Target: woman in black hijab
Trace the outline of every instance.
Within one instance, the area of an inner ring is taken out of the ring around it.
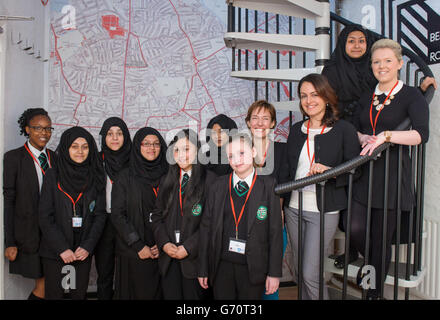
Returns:
[[[111,213],[111,195],[113,182],[117,179],[118,173],[123,169],[128,167],[132,142],[129,131],[126,124],[121,118],[116,117],[112,117],[105,120],[99,133],[101,136],[101,156],[106,174],[106,212]],[[110,219],[107,219],[103,234],[96,248],[95,255],[95,262],[98,276],[97,281],[97,298],[100,300],[110,300],[113,296],[113,284],[115,260],[115,232]]]
[[[342,118],[351,122],[352,117],[356,103],[363,92],[368,91],[377,84],[376,80],[371,69],[371,61],[370,50],[372,45],[378,38],[360,25],[355,24],[346,26],[339,35],[336,47],[332,54],[330,60],[326,63],[322,72],[328,79],[330,84],[337,93],[340,114]]]
[[[39,221],[42,234],[40,250],[45,278],[45,293],[46,299],[63,299],[64,289],[70,289],[71,299],[85,299],[89,280],[89,274],[91,266],[91,256],[103,230],[106,218],[105,213],[104,172],[95,141],[88,131],[80,127],[72,127],[63,133],[56,151],[57,161],[55,169],[48,169],[43,183],[39,207]]]
[[[209,146],[209,150],[205,153],[208,160],[207,169],[213,171],[218,176],[229,174],[232,170],[228,161],[226,152],[224,148],[228,141],[228,137],[231,133],[226,130],[230,131],[237,128],[235,121],[223,114],[219,114],[210,120],[207,126],[207,132],[206,141]]]
[[[122,170],[118,178],[113,185],[112,196],[112,208],[110,217],[116,231],[116,262],[115,299],[157,299],[161,298],[160,278],[157,260],[159,253],[154,238],[151,226],[151,213],[155,207],[156,198],[159,191],[159,184],[162,178],[168,171],[168,164],[166,158],[166,143],[158,131],[152,128],[147,127],[139,130],[135,135],[131,152],[129,167]]]

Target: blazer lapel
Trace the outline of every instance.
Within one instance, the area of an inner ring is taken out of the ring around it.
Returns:
[[[216,198],[219,199],[218,205],[214,210],[213,217],[215,220],[215,230],[214,234],[217,234],[218,231],[220,235],[222,235],[223,229],[223,224],[225,207],[226,201],[229,201],[229,178],[227,179],[228,183],[224,184],[220,190],[218,190],[218,193]]]
[[[257,176],[255,183],[246,205],[246,210],[248,225],[247,229],[248,233],[249,234],[254,222],[255,222],[258,206],[259,201],[262,199],[262,195],[264,187],[261,179]]]
[[[23,167],[26,173],[26,175],[29,179],[29,183],[39,192],[39,186],[38,177],[35,166],[35,163],[32,157],[23,146],[24,155],[23,160],[24,167],[23,165]]]

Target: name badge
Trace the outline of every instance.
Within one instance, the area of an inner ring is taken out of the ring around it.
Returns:
[[[176,230],[175,233],[176,244],[180,243],[180,230]]]
[[[230,252],[234,252],[240,254],[245,254],[246,242],[246,241],[238,239],[232,238],[230,238],[229,246],[229,250]]]
[[[77,228],[82,227],[82,217],[73,217],[72,220],[72,224],[73,228]]]

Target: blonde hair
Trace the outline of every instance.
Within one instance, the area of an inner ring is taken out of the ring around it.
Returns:
[[[402,50],[401,45],[397,42],[391,39],[380,39],[373,44],[371,48],[371,56],[373,55],[374,51],[378,49],[387,48],[391,49],[394,53],[399,62],[402,61]]]

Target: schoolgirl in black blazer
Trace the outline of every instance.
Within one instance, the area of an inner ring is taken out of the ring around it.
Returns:
[[[105,120],[100,131],[101,139],[101,158],[103,162],[106,175],[106,213],[111,214],[111,197],[112,187],[117,178],[119,172],[128,167],[132,142],[131,143],[130,133],[125,122],[121,118],[115,117],[111,117]],[[97,298],[100,300],[110,300],[113,296],[113,284],[115,265],[115,231],[109,218],[107,218],[104,230],[95,250],[95,264],[97,272]]]
[[[121,171],[113,186],[112,193],[112,210],[110,216],[117,233],[116,240],[116,260],[115,299],[157,299],[161,297],[160,277],[157,258],[159,254],[151,224],[151,214],[155,208],[156,199],[158,194],[160,181],[168,171],[168,163],[166,159],[166,144],[159,132],[152,128],[147,127],[139,130],[134,137],[129,167]]]
[[[205,293],[197,281],[197,260],[199,248],[199,225],[205,209],[205,201],[206,191],[215,179],[215,175],[198,162],[197,157],[200,146],[196,133],[191,130],[185,129],[178,133],[170,143],[168,149],[168,158],[176,164],[171,165],[168,173],[160,184],[156,210],[152,214],[153,229],[156,242],[160,252],[159,257],[159,267],[162,278],[162,286],[165,299],[174,300],[184,299],[191,300],[204,299]]]
[[[40,231],[38,225],[38,208],[40,196],[40,191],[44,176],[47,170],[55,164],[55,154],[46,147],[51,137],[52,132],[51,121],[46,111],[41,108],[30,108],[23,113],[18,121],[22,134],[29,138],[23,146],[5,153],[4,158],[3,184],[4,204],[5,255],[9,262],[9,273],[14,274],[19,274],[26,278],[35,279],[36,284],[28,299],[44,298],[44,282],[42,266],[38,252],[40,244]]]
[[[39,210],[39,221],[42,234],[40,253],[42,258],[45,277],[45,290],[47,299],[62,299],[65,289],[70,289],[71,299],[85,299],[89,280],[89,275],[91,264],[91,256],[102,233],[106,218],[105,208],[104,173],[95,142],[90,133],[81,127],[72,127],[63,132],[57,150],[57,162],[56,169],[48,169],[42,188]]]
[[[227,149],[229,160],[234,172],[229,175],[219,177],[209,191],[205,210],[200,229],[200,241],[198,274],[201,286],[205,288],[212,285],[215,299],[227,300],[240,299],[262,299],[264,293],[271,294],[278,290],[279,279],[282,275],[282,265],[283,247],[281,213],[279,197],[274,193],[275,179],[268,175],[259,175],[252,163],[257,151],[252,146],[251,138],[231,137],[232,141],[228,144]],[[239,183],[239,179],[246,181],[248,189],[236,195],[235,189]],[[240,177],[240,171],[245,165],[252,170],[246,177]],[[233,159],[241,153],[246,157],[251,163]],[[232,203],[236,213],[233,215]]]

